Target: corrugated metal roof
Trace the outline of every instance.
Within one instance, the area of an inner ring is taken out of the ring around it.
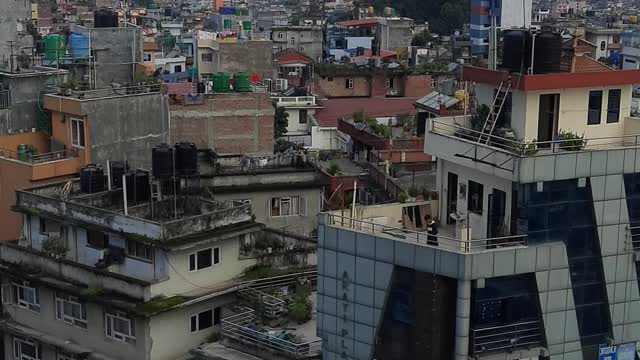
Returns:
[[[454,97],[443,94],[436,91],[432,91],[431,93],[417,100],[416,103],[417,105],[432,109],[439,111],[440,109],[440,105],[444,104],[447,109],[459,103],[461,101]]]

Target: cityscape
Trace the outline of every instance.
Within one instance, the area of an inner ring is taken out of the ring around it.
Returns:
[[[0,360],[640,360],[640,1],[629,0],[0,0]]]

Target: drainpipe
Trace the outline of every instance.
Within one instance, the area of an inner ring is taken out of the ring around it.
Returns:
[[[458,280],[456,308],[456,323],[455,346],[455,360],[467,360],[469,351],[469,336],[471,293],[471,280]]]

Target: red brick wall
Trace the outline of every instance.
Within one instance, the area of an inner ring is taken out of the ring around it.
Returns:
[[[428,94],[432,91],[431,86],[431,76],[427,75],[408,75],[405,79],[405,91],[404,96],[409,97],[420,97],[424,96]]]
[[[333,77],[331,82],[327,76],[323,78],[318,76],[315,80],[315,89],[318,95],[330,98],[355,97],[370,97],[370,89],[369,80],[366,76],[353,77],[354,85],[352,89],[347,89],[345,85],[347,77]]]
[[[382,97],[386,96],[386,90],[385,86],[386,84],[386,80],[385,75],[381,73],[378,73],[373,76],[372,81],[372,97]]]
[[[245,94],[234,93],[230,94],[217,94],[208,97],[203,105],[185,106],[171,106],[171,131],[170,142],[174,142],[183,140],[195,142],[198,147],[212,148],[220,154],[231,154],[246,153],[258,155],[264,155],[273,153],[274,133],[273,121],[274,117],[274,110],[268,94],[257,94],[251,93]]]

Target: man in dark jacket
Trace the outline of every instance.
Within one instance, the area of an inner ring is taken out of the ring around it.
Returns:
[[[428,232],[427,240],[427,244],[429,245],[438,246],[437,234],[438,234],[437,224],[434,219],[430,215],[426,215],[425,218],[427,225],[427,234]]]

